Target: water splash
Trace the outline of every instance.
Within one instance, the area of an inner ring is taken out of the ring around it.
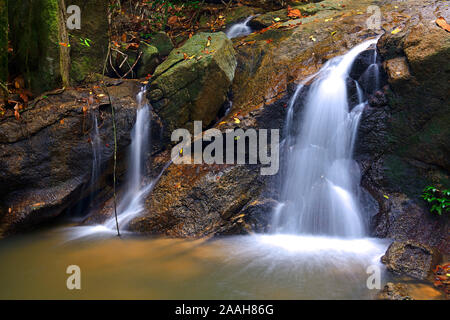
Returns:
[[[239,23],[233,25],[226,33],[227,37],[230,39],[234,38],[248,35],[252,33],[252,29],[251,28],[248,24],[255,16],[250,16],[243,21]]]
[[[351,159],[358,125],[364,105],[361,103],[349,112],[346,83],[349,71],[358,55],[377,42],[377,38],[357,45],[346,54],[328,61],[315,76],[315,80],[309,89],[305,104],[305,113],[299,128],[294,128],[293,115],[293,106],[304,83],[298,87],[289,105],[287,118],[288,142],[292,143],[288,149],[286,173],[282,189],[282,201],[284,205],[274,217],[273,224],[275,231],[280,233],[337,236],[351,238],[360,238],[366,233],[360,212],[359,203],[356,195],[359,187],[360,174],[358,165]],[[298,136],[288,137],[296,129]]]

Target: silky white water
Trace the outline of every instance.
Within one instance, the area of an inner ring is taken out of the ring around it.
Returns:
[[[145,162],[149,144],[150,120],[150,108],[148,104],[143,102],[143,98],[145,94],[145,90],[143,87],[137,96],[138,109],[137,110],[136,121],[131,134],[132,138],[131,147],[131,151],[129,157],[128,173],[127,182],[125,186],[126,190],[117,207],[118,220],[119,228],[123,228],[137,215],[143,210],[143,199],[150,189],[153,184],[144,185],[145,167]],[[104,225],[109,229],[114,229],[116,225],[115,217],[111,217]]]
[[[275,211],[273,223],[276,233],[336,236],[348,238],[361,238],[365,232],[359,201],[356,195],[359,187],[360,179],[359,167],[352,158],[353,148],[359,121],[363,108],[361,103],[350,112],[347,94],[347,83],[348,75],[354,61],[359,54],[377,42],[377,38],[356,46],[343,56],[332,59],[319,71],[307,94],[303,118],[299,124],[293,123],[293,106],[303,85],[298,87],[289,106],[287,118],[287,160],[285,177],[282,188],[282,207]],[[293,137],[289,136],[293,129],[299,134]],[[358,91],[360,103],[363,95]]]
[[[244,21],[233,25],[226,33],[229,39],[230,39],[247,35],[248,35],[253,32],[251,28],[248,24],[254,17],[255,16],[251,16],[247,18]]]

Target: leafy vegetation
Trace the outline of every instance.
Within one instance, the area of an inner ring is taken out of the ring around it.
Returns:
[[[433,186],[427,186],[423,191],[422,198],[426,201],[431,205],[430,212],[437,212],[438,216],[443,214],[441,213],[450,211],[450,189],[440,190]]]

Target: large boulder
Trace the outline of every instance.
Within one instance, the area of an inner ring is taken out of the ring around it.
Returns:
[[[216,33],[201,33],[194,36],[181,47],[172,51],[165,61],[157,67],[148,91],[148,97],[155,110],[164,121],[166,134],[170,134],[174,129],[190,126],[194,120],[202,120],[204,128],[208,126],[215,120],[220,109],[226,99],[226,95],[233,80],[236,67],[235,52],[231,42],[223,32]]]
[[[62,92],[50,92],[32,102],[28,108],[21,112],[19,120],[9,113],[0,122],[0,236],[34,228],[38,225],[54,218],[88,194],[105,188],[106,184],[111,186],[111,165],[114,149],[114,138],[110,105],[108,97],[100,86],[95,88],[90,95],[90,89],[67,89]],[[134,123],[137,104],[135,97],[141,85],[134,81],[106,81],[115,110],[119,159],[119,170],[123,171],[124,155],[130,142],[130,132]],[[99,169],[108,178],[97,186],[97,190],[88,190],[92,170],[94,154],[92,144],[95,114],[98,120],[100,143],[97,147],[97,156],[100,160]]]
[[[410,241],[399,242],[401,241],[395,241],[390,245],[385,254],[381,259],[381,260],[386,266],[388,270],[400,275],[406,275],[421,280],[428,279],[432,274],[432,270],[436,264],[440,261],[441,257],[435,249],[421,244]]]

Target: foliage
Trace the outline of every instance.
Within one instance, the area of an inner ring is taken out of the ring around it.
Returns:
[[[422,198],[429,203],[431,207],[430,211],[432,212],[436,211],[439,216],[442,212],[446,212],[450,211],[450,188],[442,191],[433,186],[427,186],[423,191]]]

